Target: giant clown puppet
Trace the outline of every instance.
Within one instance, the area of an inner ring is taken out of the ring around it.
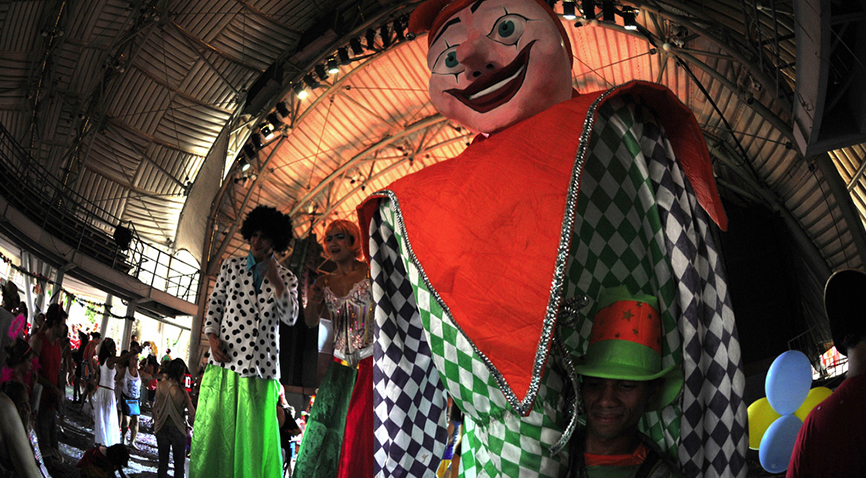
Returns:
[[[711,232],[712,222],[724,229],[727,224],[714,183],[707,149],[692,113],[664,87],[636,81],[602,92],[578,94],[572,88],[570,42],[560,21],[542,0],[427,0],[416,9],[409,22],[412,32],[428,32],[431,103],[445,116],[480,134],[462,154],[402,179],[368,199],[358,208],[362,226],[370,231],[369,252],[377,308],[374,378],[376,476],[433,477],[445,447],[445,394],[465,413],[461,476],[572,477],[569,456],[582,450],[574,435],[580,408],[572,358],[584,354],[599,291],[619,286],[658,298],[664,330],[663,365],[681,367],[686,382],[681,396],[668,407],[645,415],[641,429],[680,464],[686,476],[745,476],[746,410],[742,398],[744,381],[730,300]]]

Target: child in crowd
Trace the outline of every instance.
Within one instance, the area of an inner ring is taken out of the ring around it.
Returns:
[[[121,478],[127,478],[122,469],[128,465],[129,455],[127,448],[122,444],[118,443],[109,447],[101,446],[94,447],[86,451],[76,466],[80,469],[81,478],[101,478],[116,477],[115,471],[119,473]]]

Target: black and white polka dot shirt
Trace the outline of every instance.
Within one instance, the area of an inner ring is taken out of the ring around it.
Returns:
[[[265,277],[257,295],[252,270],[246,270],[246,257],[233,257],[224,261],[209,301],[204,330],[205,334],[218,334],[224,349],[231,358],[231,362],[215,362],[212,355],[208,363],[226,368],[239,374],[243,377],[254,377],[280,380],[279,347],[279,321],[293,326],[298,316],[298,281],[291,271],[280,265],[280,275],[286,287],[283,297],[275,297],[274,285]]]

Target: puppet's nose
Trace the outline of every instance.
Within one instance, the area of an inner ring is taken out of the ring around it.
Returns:
[[[457,50],[457,60],[465,67],[464,74],[469,80],[479,77],[488,72],[495,70],[496,66],[495,53],[488,44],[490,40],[482,36],[476,36],[460,44]]]

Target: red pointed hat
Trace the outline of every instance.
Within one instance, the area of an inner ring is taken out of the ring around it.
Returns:
[[[647,381],[663,378],[664,382],[661,393],[656,400],[648,404],[647,410],[658,410],[675,400],[683,385],[683,372],[676,364],[662,370],[662,329],[660,315],[657,310],[658,300],[653,295],[631,295],[625,285],[602,291],[598,304],[592,327],[587,353],[576,361],[575,368],[580,375],[620,380]]]

